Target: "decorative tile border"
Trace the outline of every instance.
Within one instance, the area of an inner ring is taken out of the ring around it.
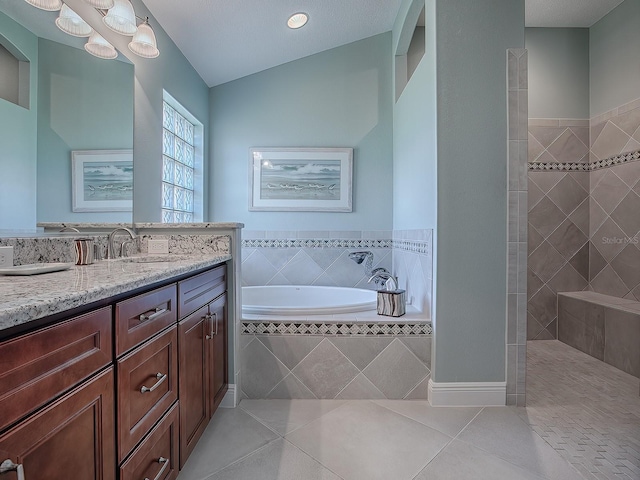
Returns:
[[[528,163],[528,171],[580,171],[587,172],[640,160],[640,150],[626,153],[591,163],[548,163],[532,162]]]
[[[431,249],[431,243],[427,241],[401,240],[393,240],[392,243],[393,248],[409,252],[421,254],[430,254],[432,250]]]
[[[319,239],[246,239],[242,241],[242,247],[247,248],[393,248],[415,253],[423,254],[427,254],[431,253],[431,243],[428,241],[404,240],[385,240]]]
[[[242,321],[242,334],[281,335],[324,335],[347,336],[355,335],[362,336],[393,336],[397,335],[418,336],[428,336],[433,334],[431,322],[418,322],[402,323],[394,322],[380,323],[348,322],[342,323],[320,322],[280,321]]]
[[[246,239],[242,241],[242,247],[249,248],[391,248],[392,244],[391,240],[373,240],[351,239]]]

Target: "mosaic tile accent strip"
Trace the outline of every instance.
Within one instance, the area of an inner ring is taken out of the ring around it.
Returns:
[[[392,244],[391,240],[373,240],[351,239],[247,239],[242,241],[242,247],[247,248],[391,248]]]
[[[395,240],[395,238],[392,242],[392,248],[408,252],[416,253],[421,254],[431,254],[432,250],[431,242],[425,242],[410,240]]]
[[[321,322],[277,321],[242,321],[241,333],[252,335],[256,334],[263,335],[320,335],[343,336],[396,336],[400,335],[411,336],[428,336],[433,334],[431,322],[415,322],[407,323],[391,322],[381,323],[347,322],[343,323]]]
[[[548,163],[534,162],[527,163],[529,171],[566,171],[570,172],[575,171],[588,172],[623,164],[640,160],[640,150],[636,151],[630,152],[611,157],[604,160],[598,160],[592,163],[587,164],[583,163],[570,162],[566,163],[556,163],[552,162]]]

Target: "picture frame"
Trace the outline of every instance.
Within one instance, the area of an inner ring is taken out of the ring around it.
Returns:
[[[72,212],[111,212],[132,211],[133,197],[133,150],[84,150],[71,152],[72,170]]]
[[[319,212],[352,212],[353,152],[353,148],[261,148],[255,147],[250,149],[249,182],[249,211],[296,211]]]

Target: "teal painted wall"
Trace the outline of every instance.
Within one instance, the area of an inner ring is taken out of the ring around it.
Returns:
[[[528,51],[529,118],[566,118],[585,119],[589,118],[589,28],[525,28],[525,47]]]
[[[591,90],[590,101],[590,116],[594,116],[605,112],[636,99],[640,98],[640,0],[625,0],[623,3],[590,28],[590,66],[591,70],[590,79]]]
[[[39,42],[39,84],[37,189],[38,193],[37,212],[37,222],[131,222],[132,212],[72,212],[71,150],[116,150],[133,148],[133,110],[134,68],[131,64],[119,61],[107,61],[93,57],[84,51],[41,38]]]
[[[13,103],[0,99],[0,143],[2,150],[0,157],[0,225],[0,230],[34,230],[36,220],[36,198],[34,193],[36,188],[37,135],[37,98],[38,38],[0,11],[0,36],[4,37],[1,41],[10,43],[30,61],[30,108],[26,109]]]
[[[393,230],[436,228],[437,187],[436,116],[436,73],[435,0],[428,0],[426,4],[425,53],[394,107],[393,137]],[[402,22],[397,22],[394,31],[394,38],[402,39],[401,53],[404,53],[410,36],[397,31],[414,25],[418,15],[425,4],[424,0],[410,0],[411,6],[405,5],[401,9],[406,19]]]
[[[511,48],[524,48],[524,0],[437,0],[437,100],[438,200],[436,239],[437,243],[434,382],[505,382],[507,191],[506,165],[507,160],[506,49]]]
[[[212,170],[210,174],[210,219],[217,221],[240,221],[250,230],[390,230],[392,226],[392,147],[392,66],[391,33],[386,33],[308,57],[212,88],[210,101],[211,125]],[[248,212],[249,151],[250,147],[354,147],[353,213],[298,212]]]

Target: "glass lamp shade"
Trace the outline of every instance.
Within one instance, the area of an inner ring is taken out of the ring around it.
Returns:
[[[128,45],[129,49],[134,53],[145,58],[154,58],[159,55],[159,51],[157,48],[157,44],[155,35],[150,25],[146,21],[143,24],[139,25],[137,31],[133,37],[132,41]]]
[[[43,10],[51,11],[55,11],[60,10],[63,4],[61,0],[24,0],[28,3],[35,7],[39,8]]]
[[[86,3],[98,9],[107,10],[113,7],[114,5],[114,0],[84,0],[85,2]]]
[[[90,36],[93,30],[81,17],[65,4],[64,4],[61,9],[58,17],[55,22],[59,29],[70,35],[78,37],[86,37]]]
[[[114,59],[118,56],[116,49],[99,34],[94,31],[89,38],[87,42],[84,47],[87,52],[99,58],[106,59]]]
[[[103,21],[109,28],[117,33],[129,36],[135,35],[137,29],[135,13],[132,5],[129,0],[114,0],[114,6],[110,9],[105,17],[103,17]]]

